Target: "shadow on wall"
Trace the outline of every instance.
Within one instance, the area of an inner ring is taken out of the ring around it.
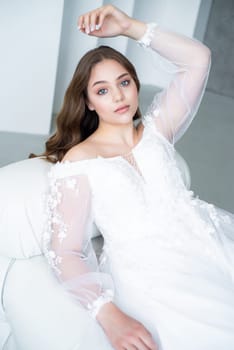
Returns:
[[[204,39],[204,43],[212,50],[212,63],[211,70],[207,86],[207,90],[223,96],[234,98],[234,71],[233,67],[234,55],[234,47],[233,43],[234,33],[234,0],[227,0],[223,1],[213,0],[208,23]]]

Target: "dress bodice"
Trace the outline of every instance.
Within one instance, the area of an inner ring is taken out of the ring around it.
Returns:
[[[159,213],[163,206],[168,208],[172,201],[168,201],[168,198],[178,199],[181,193],[189,197],[191,192],[187,191],[175,159],[175,148],[151,125],[146,122],[142,137],[138,144],[131,151],[137,166],[132,165],[123,156],[117,156],[108,158],[104,158],[100,156],[94,159],[90,159],[76,162],[66,162],[62,164],[55,165],[56,176],[61,177],[71,176],[85,174],[88,178],[92,195],[93,218],[100,231],[105,237],[112,236],[113,230],[119,230],[118,240],[121,240],[120,232],[125,231],[128,226],[132,229],[133,222],[142,232],[142,222],[149,221],[142,218],[150,215],[160,217]]]
[[[109,158],[98,157],[94,159],[75,162],[65,162],[65,164],[58,164],[55,168],[57,178],[83,175],[87,176],[91,191],[92,205],[92,219],[104,237],[106,251],[111,250],[114,255],[124,247],[136,244],[146,244],[148,237],[155,240],[155,251],[163,246],[174,249],[187,245],[191,245],[192,240],[196,251],[204,250],[204,243],[209,256],[210,252],[207,244],[213,231],[212,225],[203,222],[197,210],[197,206],[201,210],[198,199],[194,198],[193,193],[186,188],[175,158],[175,148],[156,128],[152,121],[146,120],[142,137],[139,142],[131,151],[136,163],[135,167],[122,156],[117,156]],[[187,233],[193,231],[193,236]],[[205,227],[207,234],[203,234]]]

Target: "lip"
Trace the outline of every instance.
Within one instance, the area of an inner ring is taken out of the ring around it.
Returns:
[[[128,111],[129,107],[129,105],[123,105],[125,106],[121,106],[114,111],[114,112],[119,113],[126,113],[124,112]]]

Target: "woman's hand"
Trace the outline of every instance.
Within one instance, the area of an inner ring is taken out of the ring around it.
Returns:
[[[120,35],[127,36],[137,40],[144,34],[145,28],[145,24],[142,22],[134,19],[130,17],[126,14],[117,8],[112,5],[105,5],[80,16],[78,22],[78,28],[84,33],[88,34],[92,36],[101,37],[114,37]]]
[[[151,335],[141,323],[123,313],[119,308],[112,303],[106,303],[100,310],[97,316],[97,320],[101,325],[109,340],[115,350],[156,350],[158,349]]]

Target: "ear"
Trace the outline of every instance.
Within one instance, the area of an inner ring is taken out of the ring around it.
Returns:
[[[87,100],[86,99],[86,104],[89,110],[93,111],[94,110],[95,110],[94,106]]]

